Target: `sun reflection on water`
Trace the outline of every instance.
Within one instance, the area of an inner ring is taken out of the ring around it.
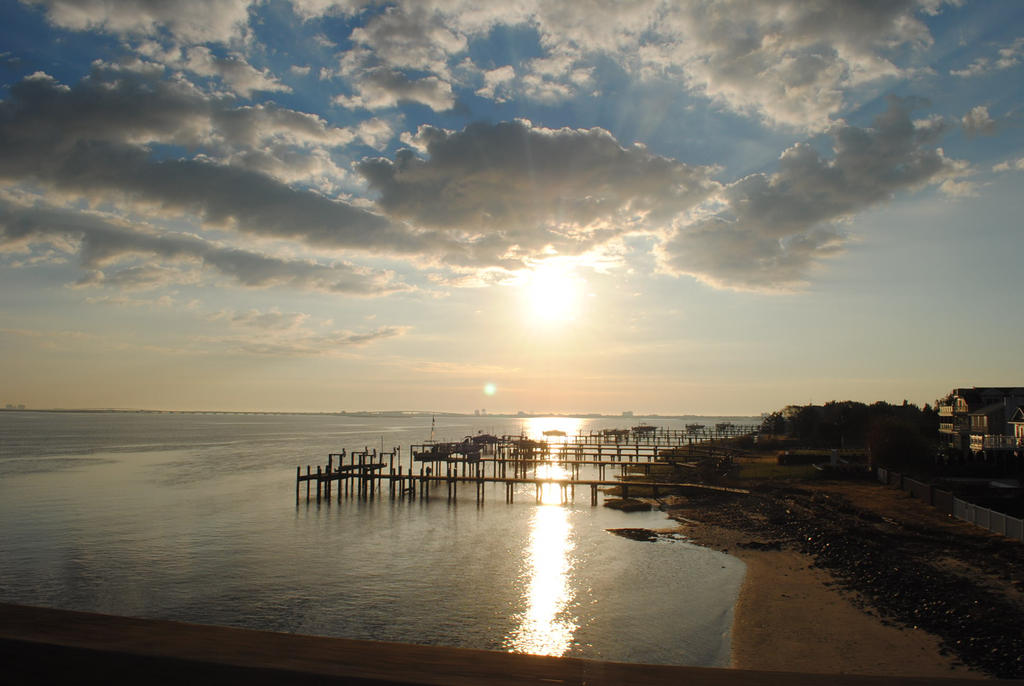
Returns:
[[[525,420],[523,428],[528,438],[536,440],[544,440],[550,443],[562,443],[566,442],[578,434],[583,422],[581,418],[565,417],[534,417]],[[552,432],[563,432],[564,436],[558,435]]]
[[[522,592],[527,608],[516,616],[517,625],[506,640],[508,648],[513,652],[562,657],[569,649],[578,623],[568,610],[574,596],[568,575],[572,567],[571,555],[574,545],[571,536],[570,510],[560,506],[542,505],[536,507],[531,522],[530,544],[527,553],[527,568],[522,579],[526,582]]]
[[[570,509],[562,506],[563,496],[560,484],[547,482],[541,486],[541,504],[535,507],[530,523],[530,542],[526,551],[525,570],[521,576],[523,611],[516,615],[516,626],[505,641],[510,651],[549,656],[563,656],[570,648],[579,623],[569,610],[574,596],[569,576],[573,563],[572,552],[574,548]],[[526,420],[523,430],[527,437],[548,442],[553,448],[551,459],[557,459],[557,444],[569,442],[579,431],[583,421],[577,418],[537,417]],[[566,480],[571,474],[560,465],[553,461],[547,464],[537,464],[535,474],[540,479]]]

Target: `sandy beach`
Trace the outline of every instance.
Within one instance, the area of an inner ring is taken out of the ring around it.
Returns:
[[[742,559],[747,565],[746,576],[734,611],[731,662],[733,668],[814,673],[933,677],[966,677],[985,678],[983,674],[969,669],[950,655],[941,655],[940,638],[920,630],[902,629],[853,603],[850,594],[840,592],[831,576],[825,571],[811,567],[806,556],[792,551],[744,549],[737,546],[749,540],[749,536],[719,527],[694,522],[681,524],[682,532],[697,543],[723,551]]]
[[[991,630],[1014,640],[1020,625],[1000,618],[1024,608],[1020,579],[1020,546],[947,517],[897,491],[862,482],[834,483],[777,488],[777,492],[757,494],[749,498],[681,497],[663,500],[662,505],[679,523],[680,532],[694,542],[741,558],[748,567],[735,610],[732,637],[732,664],[734,668],[824,673],[929,677],[987,678],[997,669],[1014,670],[1012,654],[1000,667],[978,668],[978,645],[993,646],[992,638],[973,635],[968,624],[946,631],[944,637],[924,630],[886,605],[885,594],[899,595],[908,591],[888,580],[870,597],[856,589],[857,569],[845,575],[843,569],[829,568],[798,539],[812,522],[816,536],[833,536],[832,544],[846,543],[843,527],[864,529],[868,537],[872,526],[900,531],[907,539],[885,564],[934,570],[958,581],[961,591],[951,602],[980,606],[982,618],[991,607]],[[912,590],[926,599],[914,601],[928,606],[928,594],[952,596],[941,588],[931,589],[908,574],[908,582],[922,587]],[[766,503],[801,523],[778,522],[765,515]],[[838,510],[842,510],[850,521],[833,523],[833,531],[824,522]],[[798,512],[815,501],[822,503],[821,511]],[[962,608],[950,607],[948,614],[968,614]]]

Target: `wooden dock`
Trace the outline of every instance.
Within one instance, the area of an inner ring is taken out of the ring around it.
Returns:
[[[489,486],[503,484],[506,504],[514,502],[517,488],[533,485],[536,501],[540,503],[551,489],[558,489],[560,503],[574,503],[577,489],[589,490],[591,505],[597,505],[599,488],[617,487],[625,499],[631,490],[657,495],[694,489],[747,492],[680,480],[655,480],[650,477],[654,469],[680,471],[697,466],[698,459],[730,460],[732,449],[714,445],[713,441],[695,442],[693,432],[661,430],[637,432],[633,430],[612,430],[582,434],[557,441],[541,441],[519,436],[471,436],[459,442],[414,444],[410,446],[408,464],[403,464],[400,448],[379,452],[375,449],[329,454],[326,466],[307,467],[304,475],[301,466],[296,470],[296,503],[300,502],[303,482],[307,502],[315,497],[317,503],[347,496],[373,498],[386,493],[392,499],[428,499],[442,488],[449,502],[457,500],[460,487],[474,486],[477,504],[483,504]],[[618,479],[608,478],[608,473],[618,471]],[[557,468],[565,474],[550,474],[551,468]],[[641,478],[627,478],[640,472]],[[584,468],[592,473],[584,477]]]

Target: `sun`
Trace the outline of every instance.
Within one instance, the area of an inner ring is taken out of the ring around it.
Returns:
[[[578,311],[582,286],[581,279],[576,275],[572,265],[559,261],[549,260],[539,264],[527,274],[522,286],[525,306],[529,318],[533,321],[546,324],[557,324],[573,319]]]

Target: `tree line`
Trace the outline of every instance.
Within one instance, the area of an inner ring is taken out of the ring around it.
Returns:
[[[853,401],[833,401],[820,405],[791,405],[763,416],[761,433],[794,438],[802,445],[820,448],[863,448],[869,452],[874,465],[893,468],[929,468],[934,464],[938,449],[939,416],[936,409],[927,404],[922,408],[905,400],[900,404],[892,404],[882,401],[869,404]]]

